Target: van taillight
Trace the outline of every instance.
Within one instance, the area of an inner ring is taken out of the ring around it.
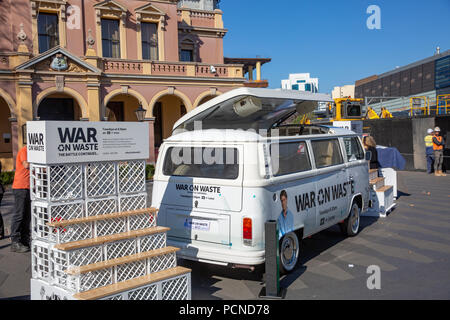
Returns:
[[[252,245],[252,219],[250,218],[244,218],[243,221],[243,240],[245,245]]]

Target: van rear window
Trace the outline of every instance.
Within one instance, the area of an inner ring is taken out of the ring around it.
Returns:
[[[163,174],[167,176],[200,177],[198,178],[233,179],[237,179],[239,175],[238,149],[234,148],[218,148],[196,147],[170,147],[166,153],[163,166]]]

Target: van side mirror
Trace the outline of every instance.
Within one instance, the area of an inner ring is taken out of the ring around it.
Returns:
[[[370,161],[372,156],[372,152],[370,151],[366,151],[365,156],[365,160]]]

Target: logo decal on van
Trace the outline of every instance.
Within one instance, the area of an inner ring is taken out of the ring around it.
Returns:
[[[221,187],[215,186],[193,185],[183,184],[176,184],[176,190],[182,190],[194,192],[206,192],[217,193],[221,193],[220,188]]]
[[[317,193],[317,198],[315,191],[311,191],[308,193],[304,193],[300,195],[295,196],[295,200],[296,204],[297,212],[303,211],[308,209],[316,207],[316,199],[319,206],[327,203],[347,196],[347,193],[354,194],[355,190],[354,181],[350,181],[331,186],[326,187],[319,189]]]

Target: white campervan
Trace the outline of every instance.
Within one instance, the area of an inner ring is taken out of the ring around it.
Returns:
[[[332,101],[325,95],[294,91],[263,89],[241,88],[224,94],[211,100],[185,115],[174,126],[173,135],[162,143],[156,165],[152,198],[152,206],[159,208],[158,224],[169,227],[168,244],[181,248],[179,256],[186,259],[222,265],[246,267],[262,264],[265,256],[264,225],[267,220],[278,220],[281,268],[285,271],[291,271],[299,259],[299,240],[339,223],[342,231],[351,236],[356,235],[359,229],[360,214],[368,207],[370,193],[368,166],[360,139],[354,132],[343,129],[318,126],[285,125],[286,120],[313,111],[319,101]]]

